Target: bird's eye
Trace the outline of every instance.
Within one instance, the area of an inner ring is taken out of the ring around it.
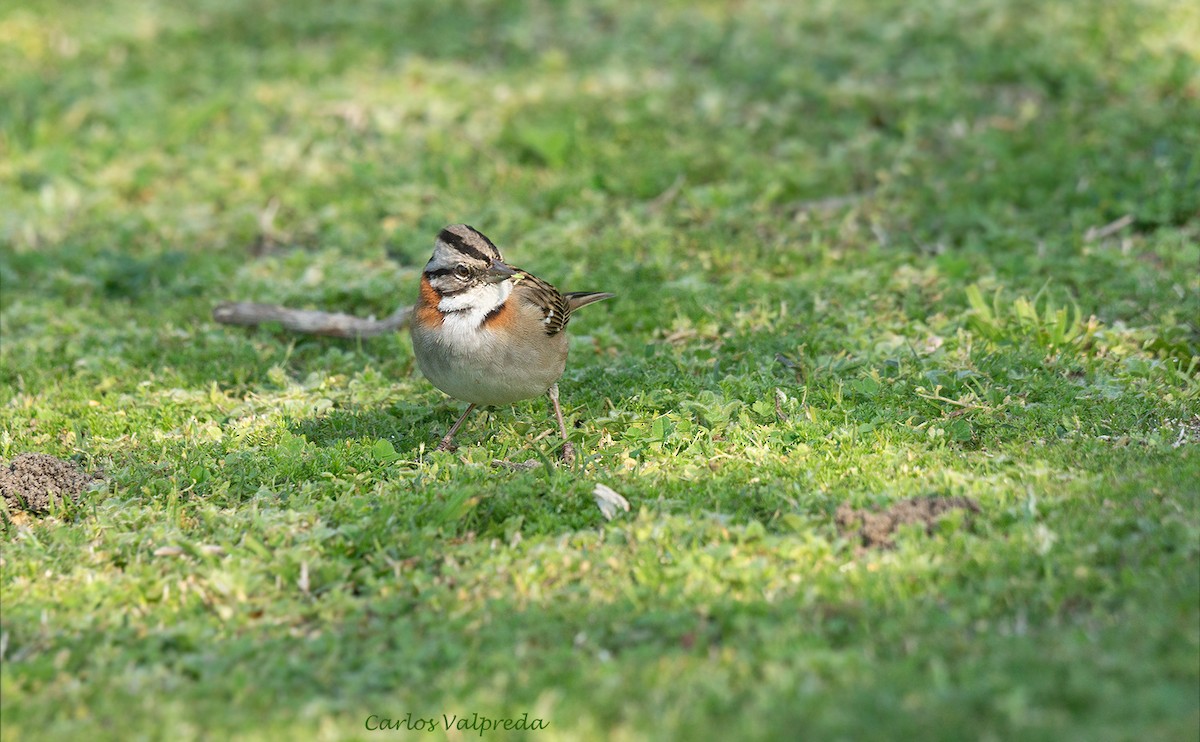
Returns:
[[[456,277],[462,280],[467,280],[470,276],[470,270],[465,264],[458,264],[454,270],[454,273]]]

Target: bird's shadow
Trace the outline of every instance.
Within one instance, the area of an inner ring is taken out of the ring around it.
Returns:
[[[395,403],[390,405],[370,406],[356,405],[335,409],[319,415],[289,421],[286,426],[291,433],[302,436],[311,444],[326,449],[342,447],[348,441],[388,441],[400,458],[412,461],[421,460],[439,444],[441,438],[466,409],[448,401],[433,407],[421,404]],[[532,462],[546,461],[538,455],[537,440],[554,431],[546,427],[546,433],[509,450],[507,454],[525,456],[518,462],[501,461],[501,465],[508,464],[511,470],[520,472],[529,469]],[[480,431],[467,430],[464,442],[470,446],[485,441],[492,422],[493,408],[483,408],[472,414]],[[557,455],[557,449],[552,447],[549,456]]]
[[[356,406],[338,409],[316,416],[291,421],[287,426],[293,434],[302,435],[312,444],[324,447],[336,445],[348,440],[363,439],[380,439],[390,441],[398,453],[409,449],[414,452],[423,444],[436,444],[441,431],[446,431],[460,412],[446,405],[431,406],[397,403],[385,406]]]

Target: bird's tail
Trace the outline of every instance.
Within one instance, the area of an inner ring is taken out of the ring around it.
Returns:
[[[614,297],[615,295],[611,293],[599,292],[571,292],[564,295],[568,302],[569,307],[573,311],[579,308],[595,302]]]

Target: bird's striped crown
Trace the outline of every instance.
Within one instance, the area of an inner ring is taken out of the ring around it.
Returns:
[[[499,250],[491,240],[470,225],[458,224],[441,229],[436,239],[433,253],[423,272],[431,284],[443,295],[453,294],[470,288],[480,282],[487,271],[496,263],[502,263],[503,259]]]

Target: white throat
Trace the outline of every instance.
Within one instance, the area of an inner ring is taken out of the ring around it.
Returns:
[[[461,334],[463,340],[477,332],[485,317],[507,300],[513,290],[512,281],[507,280],[496,283],[485,283],[459,293],[445,296],[439,302],[438,307],[444,314],[443,331],[457,335]]]

